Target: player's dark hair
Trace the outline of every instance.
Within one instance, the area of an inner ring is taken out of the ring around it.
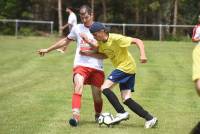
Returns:
[[[103,30],[105,31],[104,32],[107,34],[109,34],[109,29],[107,28]]]
[[[68,6],[67,9],[71,9],[69,10],[73,11],[73,8],[70,6]]]
[[[89,13],[87,14],[92,15],[92,9],[87,5],[82,5],[79,10],[79,13],[82,14]]]

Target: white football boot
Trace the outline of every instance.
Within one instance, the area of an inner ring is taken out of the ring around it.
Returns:
[[[157,118],[156,117],[152,117],[154,118],[150,120],[145,122],[145,126],[143,127],[148,128],[152,128],[156,126],[158,122]]]
[[[118,124],[122,121],[130,119],[129,118],[129,113],[127,112],[123,113],[118,113],[115,118],[111,121],[110,125],[113,125]]]

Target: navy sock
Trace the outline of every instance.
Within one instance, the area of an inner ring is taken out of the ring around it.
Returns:
[[[126,112],[124,108],[120,103],[116,95],[108,88],[107,88],[102,91],[103,93],[107,98],[112,105],[118,113],[122,113]]]

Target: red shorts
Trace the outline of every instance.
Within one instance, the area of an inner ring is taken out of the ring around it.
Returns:
[[[86,84],[95,86],[99,88],[100,88],[104,81],[105,76],[103,71],[102,71],[92,68],[82,66],[78,66],[74,68],[73,71],[73,77],[75,74],[79,74],[83,76],[84,78],[84,83],[86,86]]]

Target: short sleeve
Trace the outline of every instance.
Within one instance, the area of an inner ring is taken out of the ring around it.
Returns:
[[[75,19],[76,19],[74,15],[72,14],[71,13],[68,19],[68,24],[74,24]]]
[[[77,40],[77,36],[76,32],[77,26],[74,26],[68,35],[67,38],[73,40]]]
[[[117,44],[121,47],[126,47],[130,46],[133,40],[133,38],[121,35],[118,35],[116,42],[117,41],[116,45]]]

